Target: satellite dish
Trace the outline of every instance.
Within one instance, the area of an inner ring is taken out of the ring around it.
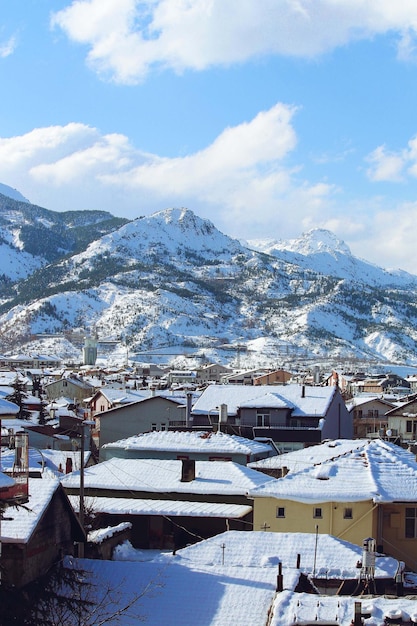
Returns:
[[[390,437],[392,436],[392,431],[391,429],[387,429],[386,434],[389,438]]]

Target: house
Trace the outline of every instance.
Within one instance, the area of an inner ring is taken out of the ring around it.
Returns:
[[[252,380],[254,385],[282,385],[286,384],[291,380],[293,375],[289,372],[283,369],[279,369],[274,371],[269,372],[256,377]]]
[[[166,378],[168,386],[175,385],[196,385],[196,372],[191,370],[171,370],[167,373]]]
[[[270,385],[248,386],[222,385],[209,385],[193,405],[191,414],[193,425],[207,427],[211,425],[248,438],[269,438],[283,451],[304,447],[307,444],[319,443],[325,439],[351,438],[353,433],[352,416],[348,411],[337,386],[329,387],[311,387],[303,385],[292,384],[281,386]]]
[[[100,456],[104,461],[114,457],[121,458],[187,459],[211,461],[231,461],[245,465],[251,462],[271,456],[276,454],[276,450],[269,444],[241,437],[220,432],[204,431],[153,431],[155,432],[144,433],[104,445],[100,451]]]
[[[378,439],[370,441],[365,440],[360,448],[338,455],[336,446],[333,459],[311,463],[276,480],[256,488],[249,492],[254,502],[254,531],[265,527],[275,532],[309,532],[326,533],[360,545],[367,536],[375,538],[379,552],[384,552],[406,563],[408,567],[415,569],[417,564],[417,463],[414,455],[392,443]],[[308,453],[313,457],[315,448],[309,448]]]
[[[65,397],[80,402],[84,399],[93,395],[95,391],[95,387],[88,382],[78,377],[73,376],[69,377],[64,377],[52,382],[46,384],[44,388],[49,400],[54,400],[58,398]]]
[[[236,463],[184,460],[136,459],[121,459],[113,458],[86,469],[84,475],[84,491],[88,504],[93,510],[95,523],[101,528],[127,521],[132,523],[131,537],[134,547],[151,548],[177,548],[206,537],[215,535],[228,529],[241,530],[252,530],[252,503],[247,496],[248,491],[265,482],[276,480]],[[62,478],[62,483],[68,494],[75,497],[75,507],[78,501],[80,477],[77,471]]]
[[[85,403],[88,405],[91,416],[121,406],[135,402],[145,397],[146,391],[143,393],[131,391],[126,391],[126,389],[115,389],[106,386],[96,392],[90,400],[86,399]]]
[[[353,383],[352,384],[352,389],[354,396],[358,393],[365,393],[377,395],[390,393],[391,394],[400,391],[400,395],[405,395],[410,392],[410,384],[405,378],[393,373],[389,373],[371,377],[366,377]]]
[[[62,361],[58,356],[35,354],[30,355],[20,354],[8,357],[2,356],[1,361],[2,365],[10,367],[16,370],[51,368],[61,367]]]
[[[406,377],[406,380],[410,387],[410,392],[413,393],[417,393],[417,375],[411,375]]]
[[[8,508],[1,522],[1,559],[2,583],[20,588],[35,580],[48,572],[52,565],[60,560],[63,555],[75,555],[75,542],[81,542],[85,541],[85,536],[71,505],[59,481],[52,478],[44,479],[34,478],[29,480],[29,499],[26,505],[19,505]]]
[[[196,372],[196,382],[201,385],[207,384],[210,382],[221,382],[221,376],[225,374],[230,374],[234,371],[232,369],[217,363],[212,363],[199,368],[198,368]]]
[[[170,427],[186,426],[187,400],[184,394],[177,393],[164,395],[151,395],[133,403],[96,414],[95,419],[96,423],[95,430],[98,436],[99,446],[145,432],[160,430],[166,430]]]
[[[330,386],[337,384],[344,397],[352,396],[351,390],[351,386],[353,382],[357,380],[356,376],[352,374],[347,374],[342,372],[338,372],[334,370],[329,374],[326,374],[324,377],[323,384]]]
[[[388,426],[388,421],[385,414],[394,407],[393,403],[379,397],[365,394],[362,394],[354,397],[346,403],[349,412],[353,413],[353,433],[354,437],[363,438],[371,436],[379,436],[387,430]]]
[[[417,438],[417,397],[413,397],[407,402],[405,402],[390,410],[386,413],[387,425],[388,425],[387,436],[396,438],[400,441],[406,443],[416,442]]]
[[[226,373],[221,376],[221,383],[225,384],[238,385],[253,385],[255,379],[262,375],[266,371],[262,370],[257,369],[253,370],[243,370],[236,372],[230,373]]]

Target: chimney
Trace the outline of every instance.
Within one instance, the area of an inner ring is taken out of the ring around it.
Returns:
[[[192,417],[191,413],[192,409],[192,400],[193,396],[192,392],[187,392],[186,395],[186,426],[187,428],[191,426],[192,422]]]
[[[220,405],[219,414],[219,424],[222,423],[227,423],[228,419],[227,404],[222,404]]]
[[[183,458],[182,463],[181,482],[190,482],[194,480],[195,478],[195,460],[191,459],[184,459]]]

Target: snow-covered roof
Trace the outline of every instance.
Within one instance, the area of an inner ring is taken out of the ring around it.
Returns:
[[[92,543],[99,544],[118,533],[131,528],[132,524],[129,522],[123,522],[115,526],[109,526],[105,528],[95,530],[88,533],[87,540]]]
[[[211,453],[252,455],[254,454],[271,453],[271,446],[261,442],[234,435],[231,435],[220,432],[197,432],[187,431],[183,432],[177,431],[155,431],[134,436],[118,441],[103,445],[103,448],[121,448],[125,449],[171,451]]]
[[[110,586],[122,590],[118,606],[125,606],[131,598],[140,596],[137,612],[148,626],[174,623],[183,626],[207,625],[216,626],[272,624],[276,626],[289,626],[306,623],[350,625],[353,615],[354,602],[359,598],[336,596],[329,598],[312,594],[293,593],[300,574],[295,565],[297,550],[301,549],[301,571],[313,572],[315,536],[272,533],[231,531],[182,549],[173,554],[157,554],[133,549],[127,542],[115,549],[113,561],[85,560],[79,562],[80,569],[87,570],[97,592]],[[343,567],[348,575],[358,576],[355,567],[359,548],[338,540],[325,537],[317,554],[316,567],[329,569],[333,563],[343,576]],[[377,616],[401,604],[405,612],[415,610],[415,600],[378,598],[371,601],[362,599],[363,606],[373,604]],[[383,563],[377,556],[376,562],[377,576],[385,577],[393,571],[396,561],[391,558]],[[282,560],[284,592],[276,594],[277,566]],[[120,625],[130,626],[132,620],[131,612],[120,614]],[[373,626],[384,626],[383,618],[372,622]],[[305,605],[310,609],[309,621],[303,610]],[[294,621],[294,616],[306,616],[304,621]],[[328,621],[313,620],[317,613]],[[325,610],[330,601],[333,612]],[[336,614],[340,615],[338,622],[334,620]],[[73,558],[69,567],[75,567]]]
[[[280,469],[284,467],[291,471],[297,471],[324,461],[344,455],[352,451],[363,447],[370,440],[364,439],[338,439],[329,441],[265,459],[250,463],[248,466],[255,469]]]
[[[123,389],[116,389],[109,387],[103,387],[97,391],[102,394],[105,398],[111,402],[119,404],[126,404],[136,402],[145,398],[145,394],[137,392],[131,391],[130,392]]]
[[[192,414],[216,414],[221,404],[226,404],[228,415],[236,415],[239,408],[283,408],[287,407],[293,409],[292,416],[314,415],[318,417],[325,416],[331,401],[335,393],[336,387],[313,387],[307,386],[303,387],[297,384],[290,384],[281,386],[267,385],[263,386],[227,385],[212,385],[208,386],[194,404],[192,410]]]
[[[346,406],[350,412],[353,408],[368,404],[377,401],[386,406],[387,411],[394,406],[392,402],[390,402],[383,397],[379,394],[362,394],[355,396],[350,400],[346,402]]]
[[[258,497],[271,497],[309,503],[332,502],[353,502],[371,500],[376,503],[401,502],[417,502],[417,464],[414,455],[394,444],[378,439],[366,443],[360,448],[336,457],[288,474],[284,477],[251,490],[250,495]]]
[[[59,450],[45,449],[39,452],[41,452],[43,460],[48,468],[52,471],[55,472],[58,477],[62,477],[62,472],[59,470],[60,466],[65,473],[67,459],[71,459],[73,471],[80,469],[81,461],[81,451],[77,450],[78,451],[69,450],[65,451]],[[84,450],[84,464],[87,464],[92,453],[88,450]]]
[[[189,482],[181,482],[182,460],[130,459],[121,459],[113,458],[107,461],[102,462],[85,470],[84,483],[86,489],[102,489],[122,491],[141,491],[157,493],[188,493],[199,494],[244,495],[249,490],[264,483],[276,480],[249,468],[230,461],[226,462],[200,461],[195,461],[195,479]],[[74,472],[62,478],[62,483],[65,488],[79,488],[79,472]]]
[[[5,474],[1,472],[0,473],[0,490],[2,489],[6,489],[13,486],[15,483],[14,479]]]
[[[289,570],[295,568],[298,555],[300,555],[300,571],[307,575],[313,573],[318,578],[337,579],[354,579],[358,577],[357,561],[362,559],[362,547],[327,534],[303,533],[287,533],[254,531],[242,538],[242,531],[229,531],[178,551],[178,555],[196,563],[218,565],[222,563],[222,555],[218,548],[219,544],[225,543],[225,559],[228,565],[239,567],[271,567],[281,562],[283,567]],[[381,554],[375,558],[375,578],[394,578],[398,565],[398,560]]]
[[[16,404],[5,399],[0,397],[0,416],[3,415],[15,415],[19,412],[20,408]]]
[[[248,505],[242,505],[222,503],[185,501],[133,498],[85,497],[85,509],[90,509],[96,513],[103,513],[115,515],[149,515],[178,517],[176,516],[234,519],[239,519],[252,512],[252,507]],[[79,511],[79,496],[70,495],[69,498],[75,511]]]
[[[353,622],[355,602],[361,601],[361,612],[371,616],[363,623],[372,626],[384,626],[388,623],[408,624],[412,618],[415,624],[417,619],[416,599],[405,598],[389,599],[385,597],[361,598],[349,596],[318,596],[306,593],[295,593],[289,590],[285,590],[276,597],[269,626],[299,626],[305,624],[315,624],[319,625],[332,624],[338,624],[342,626],[350,626]],[[395,616],[399,620],[394,620]]]
[[[30,447],[28,453],[29,472],[40,472],[44,464],[44,460],[41,452],[37,449]],[[15,460],[15,450],[4,447],[2,447],[0,457],[0,471],[12,471]]]
[[[39,478],[29,479],[29,502],[22,506],[18,506],[8,507],[7,514],[1,523],[1,536],[0,538],[3,543],[27,543],[35,529],[40,519],[48,506],[53,495],[59,486],[59,482],[56,478],[41,479]]]

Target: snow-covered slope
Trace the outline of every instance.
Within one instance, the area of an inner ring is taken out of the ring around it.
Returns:
[[[361,281],[366,284],[383,286],[390,285],[407,287],[417,285],[417,277],[403,271],[390,271],[353,256],[348,246],[331,232],[324,229],[312,229],[297,239],[282,241],[271,239],[260,239],[247,241],[247,245],[252,248],[274,256],[279,259],[316,272],[322,274],[350,280]]]
[[[29,200],[28,200],[17,190],[7,185],[0,183],[0,194],[1,194],[10,198],[17,201],[29,203]]]
[[[385,360],[410,364],[417,364],[417,277],[404,273],[392,273],[354,257],[347,246],[328,231],[315,230],[287,244],[274,242],[251,242],[245,245],[218,231],[210,221],[201,219],[188,209],[169,209],[137,219],[92,240],[82,251],[49,264],[5,296],[0,315],[4,347],[21,346],[26,336],[47,333],[65,334],[67,339],[74,330],[80,336],[88,329],[97,331],[99,337],[122,342],[132,354],[154,349],[188,351],[226,362],[237,355],[248,364],[274,365],[304,357],[343,356],[353,358]]]

